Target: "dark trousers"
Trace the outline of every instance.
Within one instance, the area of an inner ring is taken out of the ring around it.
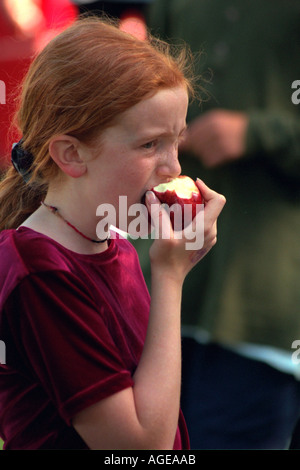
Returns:
[[[182,408],[188,427],[192,449],[277,449],[300,448],[300,382],[290,375],[281,372],[261,362],[243,357],[215,344],[202,345],[191,339],[184,338],[183,346]]]

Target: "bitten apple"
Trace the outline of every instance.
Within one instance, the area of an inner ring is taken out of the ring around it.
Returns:
[[[167,183],[163,183],[155,186],[152,190],[161,203],[166,204],[171,209],[170,214],[170,219],[173,227],[176,230],[182,229],[189,224],[196,215],[199,205],[204,203],[203,198],[194,180],[187,176],[181,175]]]

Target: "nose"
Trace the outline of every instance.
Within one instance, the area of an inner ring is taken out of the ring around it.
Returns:
[[[180,175],[181,171],[181,166],[178,159],[178,146],[174,144],[174,147],[164,154],[162,159],[158,167],[157,172],[158,176],[163,179],[168,178],[175,178]]]

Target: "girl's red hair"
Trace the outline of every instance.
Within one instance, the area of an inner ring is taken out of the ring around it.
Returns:
[[[23,83],[17,115],[17,122],[23,137],[23,147],[34,155],[32,178],[26,185],[14,169],[10,168],[0,186],[1,211],[0,216],[0,229],[17,227],[31,213],[35,210],[46,193],[48,182],[58,175],[59,169],[51,158],[48,151],[49,142],[54,135],[68,134],[90,143],[106,128],[112,124],[117,116],[146,97],[162,88],[170,88],[183,85],[191,95],[193,90],[192,81],[188,76],[186,48],[182,48],[174,55],[167,44],[151,37],[143,41],[121,31],[111,21],[90,17],[79,20],[52,40],[39,54],[34,60]]]

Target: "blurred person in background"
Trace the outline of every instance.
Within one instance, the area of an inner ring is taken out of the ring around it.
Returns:
[[[299,356],[295,347],[300,336],[300,108],[293,99],[293,82],[300,78],[300,1],[265,0],[155,0],[150,13],[150,24],[154,33],[173,42],[178,39],[187,42],[195,54],[204,51],[196,63],[197,70],[202,76],[207,98],[201,108],[191,106],[188,117],[189,125],[181,152],[182,173],[194,177],[198,175],[217,191],[225,195],[227,203],[218,223],[219,240],[217,246],[191,274],[184,286],[183,317],[183,374],[182,407],[187,420],[192,449],[288,449],[300,412]],[[149,266],[145,260],[146,240],[136,242],[145,276],[149,280]],[[299,436],[294,434],[291,447],[299,448]]]
[[[0,172],[5,165],[10,151],[9,145],[12,139],[15,141],[19,140],[19,136],[13,134],[11,130],[11,122],[15,107],[15,99],[19,85],[30,64],[35,53],[43,48],[51,38],[74,21],[78,14],[78,10],[70,0],[0,0],[0,82],[5,85],[5,99],[0,100]]]

